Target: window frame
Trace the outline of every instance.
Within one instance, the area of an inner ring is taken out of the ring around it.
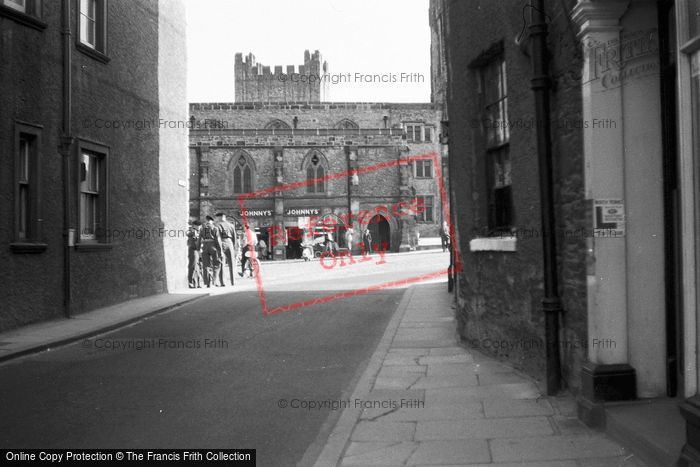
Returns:
[[[25,122],[15,121],[14,130],[14,180],[13,184],[14,202],[14,217],[12,251],[17,253],[40,252],[46,250],[46,244],[42,242],[43,237],[42,226],[41,154],[43,126]],[[25,183],[22,183],[21,156],[22,141],[28,141],[27,179]],[[24,236],[21,235],[22,227],[21,188],[22,184],[26,186],[28,201]]]
[[[328,174],[328,165],[327,160],[323,154],[319,151],[311,151],[305,156],[302,167],[302,171],[307,182],[313,179],[320,179],[313,183],[306,183],[305,195],[327,196],[330,192],[328,181],[326,178]],[[312,167],[314,155],[318,158],[318,160],[315,169]],[[314,172],[311,177],[309,171],[310,169]],[[319,183],[322,185],[319,191]],[[319,170],[322,172],[319,175]]]
[[[423,132],[424,124],[417,122],[404,122],[404,127],[407,137],[407,142],[414,142],[416,143],[423,142]],[[409,128],[411,129],[409,132]]]
[[[418,206],[418,199],[421,198],[423,199],[423,210],[416,214],[416,222],[423,223],[435,223],[435,195],[431,194],[421,194],[414,196],[416,205]],[[430,219],[427,218],[426,211],[427,213],[429,208],[430,212]],[[427,202],[428,197],[430,199],[430,203]]]
[[[513,198],[512,163],[510,156],[510,133],[508,125],[508,103],[507,70],[505,55],[502,50],[498,52],[489,51],[487,58],[480,60],[475,69],[476,73],[479,108],[482,123],[481,127],[485,148],[483,159],[485,168],[487,197],[487,221],[489,235],[497,235],[510,232],[514,226],[515,218]],[[496,182],[498,167],[503,177],[502,187]],[[488,74],[495,70],[497,74],[495,80]],[[497,119],[492,119],[494,107],[497,109]],[[491,129],[485,126],[490,120]],[[496,126],[496,121],[501,122]]]
[[[92,247],[110,246],[109,229],[109,158],[110,150],[108,146],[83,139],[78,139],[76,146],[76,201],[78,230],[75,236],[76,249],[82,246]],[[100,218],[94,236],[83,235],[83,219],[82,198],[83,190],[81,185],[82,181],[82,160],[84,154],[98,158],[98,184],[97,207]]]
[[[241,153],[234,156],[233,170],[231,170],[232,182],[232,190],[234,195],[239,195],[254,192],[254,183],[255,171],[250,159],[244,154]],[[246,191],[245,174],[246,168],[250,174],[250,180],[249,189]],[[240,170],[240,190],[237,190],[237,183],[236,170]],[[245,161],[242,167],[239,162],[242,158]]]
[[[0,0],[0,16],[8,18],[21,24],[35,29],[41,31],[47,28],[47,24],[42,19],[42,0],[25,0],[24,8],[19,8],[12,5],[15,3],[10,0]]]
[[[433,168],[433,164],[431,159],[420,159],[414,161],[414,178],[419,179],[432,179],[434,171]],[[429,169],[429,176],[425,176],[426,170],[426,165]],[[419,175],[419,167],[421,167],[422,174]]]
[[[107,24],[108,0],[78,0],[76,10],[77,20],[76,48],[83,53],[106,64],[110,59],[107,55]],[[86,41],[83,37],[84,32],[82,19],[83,15],[83,1],[90,2],[95,2],[95,44]]]

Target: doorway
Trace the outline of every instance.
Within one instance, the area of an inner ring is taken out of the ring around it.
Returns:
[[[375,250],[380,249],[390,251],[391,249],[391,235],[389,223],[385,217],[377,213],[369,222],[368,227],[370,231],[372,242],[372,249]]]
[[[304,234],[303,230],[297,227],[287,227],[287,236],[286,259],[298,259],[302,258],[302,245]]]

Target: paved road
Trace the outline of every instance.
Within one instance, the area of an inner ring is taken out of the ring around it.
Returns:
[[[399,289],[386,290],[271,316],[263,316],[252,279],[240,280],[235,292],[217,295],[102,336],[0,366],[0,446],[16,448],[196,448],[257,448],[259,465],[291,465],[300,461],[308,449],[314,453],[316,436],[331,428],[340,411],[281,408],[279,400],[340,400],[349,396],[402,296]],[[447,254],[439,252],[386,256],[384,264],[371,266],[369,262],[344,268],[324,269],[317,263],[264,264],[262,270],[267,299],[275,305],[315,298],[336,291],[352,289],[440,270],[446,266]]]

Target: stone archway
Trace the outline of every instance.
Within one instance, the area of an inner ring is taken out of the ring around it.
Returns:
[[[389,221],[382,214],[375,214],[368,223],[367,228],[369,228],[372,240],[372,248],[373,250],[381,248],[382,250],[391,251],[392,243],[392,230]]]

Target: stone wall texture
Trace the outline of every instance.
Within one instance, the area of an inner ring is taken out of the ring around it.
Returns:
[[[275,169],[275,153],[282,154],[282,173],[285,184],[306,181],[304,160],[314,152],[320,155],[329,175],[350,170],[347,151],[351,147],[356,149],[358,167],[368,167],[409,156],[440,153],[440,146],[437,140],[440,122],[439,106],[431,104],[353,103],[282,103],[191,103],[190,163],[192,175],[190,179],[190,213],[192,217],[200,217],[220,211],[236,216],[239,208],[238,197],[233,193],[231,161],[244,154],[254,161],[255,173],[253,190],[266,190],[278,185]],[[352,198],[360,203],[360,209],[392,204],[401,201],[399,165],[359,174],[359,184],[353,189]],[[349,212],[348,177],[330,180],[328,190],[322,194],[310,194],[302,187],[280,192],[285,207],[316,207],[329,212]],[[418,223],[417,228],[422,236],[437,236],[440,223],[441,204],[437,178],[434,170],[431,179],[409,179],[417,195],[434,196],[434,217],[432,222]],[[413,123],[430,129],[430,141],[408,141],[404,126]],[[272,209],[274,204],[272,193],[268,193],[245,201],[248,209]],[[270,130],[270,122],[283,122],[287,128]],[[395,245],[401,233],[392,230]]]
[[[544,315],[540,308],[543,291],[543,271],[539,179],[537,155],[535,102],[530,83],[532,76],[530,58],[514,41],[529,23],[529,13],[523,16],[522,5],[508,1],[464,0],[440,2],[444,15],[448,65],[447,92],[449,120],[450,178],[461,182],[451,184],[456,220],[458,243],[464,262],[464,269],[457,279],[457,302],[460,335],[470,344],[509,361],[538,379],[544,379],[545,363]],[[585,227],[580,86],[581,55],[565,2],[545,1],[549,29],[548,44],[551,54],[550,73],[553,83],[551,95],[551,121],[554,168],[560,290],[564,311],[561,319],[562,365],[564,378],[574,392],[580,387],[579,370],[586,353],[586,313],[585,238],[580,229]],[[514,218],[517,240],[517,252],[470,252],[470,241],[487,231],[486,151],[480,120],[481,111],[477,90],[477,71],[470,65],[480,54],[499,42],[503,42],[503,52],[506,64]]]

